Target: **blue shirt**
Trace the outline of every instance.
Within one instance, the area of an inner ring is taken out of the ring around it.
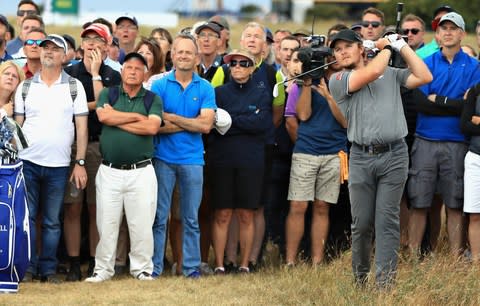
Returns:
[[[464,93],[472,86],[480,82],[480,68],[478,60],[469,56],[461,50],[455,55],[451,65],[447,60],[440,50],[425,59],[426,64],[434,77],[432,82],[420,88],[425,95],[435,94],[448,97],[450,99],[463,99]],[[417,121],[416,134],[422,138],[435,141],[445,141],[464,142],[465,138],[460,129],[460,116],[436,116],[419,113]]]
[[[335,154],[342,150],[347,151],[346,147],[347,141],[347,130],[340,125],[333,115],[326,99],[316,92],[312,90],[312,99],[311,104],[312,112],[310,118],[306,121],[300,121],[297,133],[297,138],[294,149],[294,153],[301,153],[315,155]]]
[[[196,118],[200,113],[201,109],[216,109],[214,89],[209,82],[201,78],[194,72],[192,80],[185,90],[175,78],[175,70],[165,77],[154,82],[151,89],[156,94],[160,96],[163,100],[164,112],[176,114],[188,118]],[[167,163],[186,165],[204,165],[204,160],[203,155],[204,151],[201,133],[184,131],[168,134],[158,134],[155,138],[155,148],[154,157],[159,159]]]

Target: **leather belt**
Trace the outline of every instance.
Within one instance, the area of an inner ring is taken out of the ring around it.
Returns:
[[[145,167],[152,164],[152,161],[149,159],[141,161],[131,164],[117,164],[111,163],[105,160],[102,160],[102,164],[107,166],[111,168],[122,170],[131,170]]]
[[[384,153],[392,150],[394,146],[403,142],[405,140],[401,139],[396,140],[390,143],[382,144],[362,145],[355,143],[354,144],[364,152],[373,155]]]

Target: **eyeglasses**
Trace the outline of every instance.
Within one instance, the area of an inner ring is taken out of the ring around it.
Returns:
[[[230,67],[234,67],[238,65],[237,64],[241,66],[239,67],[247,68],[253,66],[253,65],[250,61],[246,60],[231,60],[229,65]]]
[[[82,38],[82,42],[86,42],[88,43],[93,42],[102,43],[106,43],[106,42],[102,37],[98,36],[91,37],[87,36]]]
[[[198,38],[203,39],[215,39],[220,37],[218,35],[213,33],[208,33],[202,32],[198,34]]]
[[[37,14],[37,11],[35,10],[18,10],[17,12],[17,16],[20,17],[24,16],[25,14],[29,15],[33,15]]]
[[[370,26],[370,25],[374,28],[376,28],[380,26],[381,24],[381,22],[377,21],[362,21],[361,25],[366,28]]]
[[[414,28],[410,29],[402,29],[402,31],[403,35],[407,35],[411,32],[413,35],[417,35],[421,30],[417,28]]]
[[[29,39],[24,42],[24,45],[29,46],[37,45],[38,47],[42,42],[43,40],[38,39],[38,40]]]

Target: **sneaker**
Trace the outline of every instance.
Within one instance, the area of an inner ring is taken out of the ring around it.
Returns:
[[[137,275],[137,279],[141,281],[151,281],[155,279],[148,273],[146,272],[141,272],[141,273]]]
[[[225,275],[225,268],[223,267],[216,267],[214,271],[214,275],[218,275],[222,276]]]
[[[101,276],[96,273],[95,272],[92,276],[85,279],[85,282],[94,283],[99,283],[105,281]]]
[[[50,275],[42,276],[40,280],[43,283],[59,284],[62,283],[62,279],[61,281],[56,275],[52,274]]]
[[[187,277],[188,278],[195,279],[199,279],[201,277],[201,273],[200,272],[195,270],[196,271],[191,272]]]
[[[127,270],[125,265],[115,265],[114,268],[115,276],[119,276],[125,274]]]
[[[238,268],[234,263],[230,262],[231,263],[224,264],[225,271],[227,274],[236,273],[238,272]]]
[[[87,271],[87,276],[89,277],[93,276],[94,272],[95,264],[95,259],[94,257],[90,257],[89,262],[88,268]]]
[[[246,274],[250,273],[250,269],[247,267],[239,267],[238,269],[238,273],[242,274]]]
[[[255,273],[253,272],[258,272],[259,267],[258,263],[251,261],[248,262],[248,267],[250,271],[250,272]]]
[[[202,262],[200,265],[200,271],[202,275],[213,275],[214,273],[214,272],[206,262]]]
[[[68,272],[65,280],[68,282],[80,281],[82,277],[81,272],[80,264],[78,263],[72,263]]]
[[[28,282],[33,282],[34,278],[33,273],[29,272],[26,272],[21,282],[27,283]]]

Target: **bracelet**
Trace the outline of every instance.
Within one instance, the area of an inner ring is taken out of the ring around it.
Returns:
[[[92,76],[92,81],[102,81],[102,77],[99,75],[97,76]]]
[[[393,55],[393,47],[391,45],[387,45],[385,46],[384,46],[382,50],[389,50]]]

